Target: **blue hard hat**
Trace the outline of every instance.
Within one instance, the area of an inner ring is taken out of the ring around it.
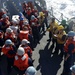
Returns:
[[[22,12],[19,12],[19,17],[22,17],[23,16]]]
[[[68,36],[74,37],[75,36],[75,32],[73,31],[69,31],[68,34]]]
[[[26,75],[35,75],[37,71],[36,70],[33,66],[30,66],[30,68],[29,66],[25,72]]]
[[[6,45],[9,45],[7,44],[11,45],[12,43],[13,42],[9,39],[8,38],[5,42]]]
[[[24,18],[22,17],[20,17],[20,21],[24,20]]]

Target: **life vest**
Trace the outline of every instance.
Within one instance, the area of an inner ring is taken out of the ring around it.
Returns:
[[[60,25],[57,25],[53,26],[53,28],[51,32],[52,32],[52,38],[56,39],[55,35],[59,34],[58,33],[58,26]]]
[[[59,34],[57,34],[57,43],[62,44],[64,44],[66,40],[66,37],[63,41],[62,39],[63,35],[66,35],[66,32],[64,30],[63,33]]]
[[[57,22],[53,22],[53,24],[51,21],[50,26],[50,30],[48,30],[52,32],[54,27],[59,25],[58,24]]]
[[[27,39],[28,40],[29,31],[20,31],[19,36],[20,40]]]
[[[42,25],[43,22],[45,17],[43,15],[41,19],[41,17],[39,17],[39,23]]]
[[[12,46],[6,47],[6,46],[5,44],[2,48],[2,50],[3,54],[7,56],[8,58],[12,58],[16,55],[14,54],[12,55],[10,54],[7,53],[11,50],[14,50]]]
[[[30,26],[32,27],[36,26],[37,26],[38,19],[35,19],[30,21]],[[33,26],[32,25],[32,23],[35,23],[35,25]]]
[[[64,45],[64,50],[67,54],[68,50],[68,46],[71,44],[73,44],[75,46],[75,41],[73,40],[67,40],[65,44]],[[73,53],[75,52],[75,48],[72,50],[72,54]]]
[[[25,51],[25,53],[28,53],[29,50],[32,55],[32,49],[28,46],[25,47],[21,45],[21,47],[23,47]]]
[[[22,31],[26,26],[28,28],[29,34],[32,34],[32,30],[30,26],[31,25],[26,25],[22,26]]]
[[[15,40],[13,39],[16,37],[14,33],[13,32],[9,34],[7,33],[5,33],[5,40],[7,39],[11,39],[14,43]]]
[[[20,70],[22,71],[25,70],[29,67],[28,60],[28,56],[29,55],[25,54],[22,56],[15,55],[17,56],[15,56],[14,65],[15,66]]]

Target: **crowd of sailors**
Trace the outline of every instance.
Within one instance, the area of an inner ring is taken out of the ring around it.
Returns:
[[[71,74],[70,69],[73,72],[72,75],[75,75],[75,66],[70,65],[72,64],[73,53],[74,55],[75,51],[75,33],[72,29],[72,31],[69,31],[68,26],[69,25],[67,25],[65,20],[62,20],[62,22],[60,24],[56,21],[54,17],[50,19],[52,20],[51,21],[49,24],[47,19],[48,17],[48,13],[47,11],[42,9],[41,12],[39,12],[36,6],[31,2],[25,3],[27,2],[23,2],[22,5],[23,11],[21,12],[18,13],[20,14],[13,15],[11,21],[9,17],[10,16],[8,16],[6,11],[2,8],[0,10],[0,60],[2,60],[2,56],[3,54],[6,58],[8,64],[7,67],[8,75],[34,75],[36,74],[36,70],[33,65],[33,61],[34,61],[32,58],[34,47],[35,44],[40,44],[40,37],[42,34],[45,35],[46,31],[49,31],[49,39],[46,41],[52,41],[51,49],[53,50],[55,47],[55,51],[51,53],[53,54],[57,54],[58,55],[59,53],[59,49],[60,51],[60,57],[63,58],[64,56],[64,63],[63,67],[64,66],[62,75],[71,75],[70,72]],[[5,75],[1,70],[1,74],[0,75]]]

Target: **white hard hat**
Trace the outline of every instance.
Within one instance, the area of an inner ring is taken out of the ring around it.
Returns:
[[[33,66],[30,66],[30,68],[29,66],[25,72],[26,75],[35,75],[37,71],[36,70]]]
[[[7,28],[6,31],[8,33],[10,33],[14,31],[10,28]]]
[[[9,39],[8,38],[5,42],[5,45],[9,45],[7,44],[11,45],[12,43],[13,42]]]
[[[21,43],[23,45],[30,43],[27,39],[23,39]]]
[[[13,15],[12,18],[12,23],[15,24],[19,24],[20,19],[19,21],[19,15]]]
[[[24,48],[20,47],[19,47],[17,51],[17,54],[21,56],[25,54],[25,52]]]

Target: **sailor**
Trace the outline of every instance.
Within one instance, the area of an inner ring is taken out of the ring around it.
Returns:
[[[75,53],[75,43],[74,39],[75,33],[74,31],[69,31],[68,34],[68,39],[67,39],[65,44],[64,45],[64,50],[65,54],[64,61],[64,66],[62,75],[69,75],[70,73],[70,68],[72,64],[73,53]]]
[[[45,17],[44,22],[45,23],[47,28],[48,28],[48,23],[47,19],[48,15],[48,11],[44,8],[42,9],[45,9],[41,11],[45,14],[44,17]]]
[[[40,27],[39,31],[41,32],[41,27],[44,35],[45,33],[45,31],[44,20],[45,19],[44,14],[43,12],[39,12],[39,16],[38,20],[39,18]]]
[[[6,14],[6,12],[2,7],[0,10],[0,20],[2,17],[2,15]]]
[[[33,15],[32,14],[30,22],[31,24],[30,25],[32,29],[32,32],[35,44],[37,41],[37,43],[41,43],[39,41],[40,37],[39,34],[39,30],[38,19]]]
[[[57,45],[57,39],[56,34],[57,36],[58,32],[59,25],[55,25],[54,27],[53,25],[53,28],[51,32],[52,32],[52,43],[50,48],[51,48],[52,51],[55,46],[56,43]]]
[[[5,42],[5,43],[2,48],[2,51],[5,56],[6,56],[7,64],[8,62],[7,69],[8,73],[10,73],[11,69],[12,64],[13,66],[14,59],[16,52],[16,47],[13,42],[9,39],[8,38]]]
[[[19,36],[19,39],[20,43],[23,39],[26,39],[31,43],[29,44],[32,49],[33,49],[33,42],[34,38],[33,40],[33,35],[29,33],[28,27],[24,27],[23,30],[20,30],[19,34],[18,38]]]
[[[14,66],[10,74],[11,75],[18,75],[16,74],[23,75],[24,74],[26,70],[29,66],[33,66],[32,61],[25,52],[25,50],[21,47],[19,47],[15,56],[14,65],[12,66]]]
[[[68,33],[69,29],[69,25],[65,22],[67,21],[63,19],[61,22],[61,25],[63,25],[65,29],[66,33]]]
[[[30,68],[29,66],[25,72],[25,75],[36,75],[37,71],[36,70],[33,66],[30,66]]]
[[[6,28],[8,28],[11,24],[9,20],[9,15],[8,17],[5,13],[3,16],[2,14],[2,19],[0,20],[1,24],[1,31],[2,29],[5,33]]]
[[[27,14],[27,19],[29,20],[29,24],[30,24],[31,16],[32,16],[32,12],[31,7],[28,7]]]
[[[55,19],[54,17],[53,17],[50,23],[50,25],[48,29],[49,33],[49,39],[46,41],[51,41],[52,37],[52,33],[54,26],[58,26],[58,24]]]
[[[25,54],[26,52],[31,59],[32,54],[32,50],[29,46],[28,44],[30,43],[27,39],[23,39],[21,42],[20,47],[23,47],[25,51]]]
[[[29,32],[29,34],[33,35],[32,34],[32,28],[31,28],[29,23],[26,19],[26,22],[25,20],[22,26],[22,31],[26,26],[28,28]]]
[[[61,51],[60,56],[63,57],[64,51],[63,46],[64,48],[64,44],[66,40],[66,32],[64,31],[64,27],[61,25],[59,25],[58,28],[58,33],[56,37],[57,37],[57,39],[55,51],[54,53],[57,54],[59,53],[59,48]]]
[[[36,6],[34,6],[34,8],[32,10],[32,14],[35,15],[36,19],[38,16],[38,11]]]
[[[15,42],[16,36],[11,28],[7,28],[4,36],[6,36],[4,38],[5,40],[10,39],[14,42]]]

